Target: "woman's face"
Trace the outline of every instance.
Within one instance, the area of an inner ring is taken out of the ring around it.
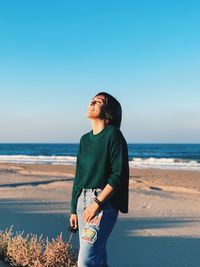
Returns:
[[[95,96],[91,101],[88,107],[87,112],[87,117],[90,118],[101,118],[102,111],[105,104],[105,97],[102,95],[97,95],[99,96]]]

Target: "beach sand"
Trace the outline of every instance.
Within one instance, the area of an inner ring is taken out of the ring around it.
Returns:
[[[151,169],[130,169],[130,178],[129,213],[125,214],[119,213],[119,218],[117,223],[108,242],[109,266],[116,267],[200,267],[200,172]],[[68,241],[69,235],[66,229],[69,224],[71,192],[74,178],[75,166],[43,165],[0,164],[0,230],[4,230],[13,224],[14,231],[23,231],[25,233],[43,234],[43,237],[55,238],[61,231],[63,234],[63,238]],[[74,234],[72,241],[74,248],[78,248],[78,234]],[[0,262],[0,267],[4,264]]]

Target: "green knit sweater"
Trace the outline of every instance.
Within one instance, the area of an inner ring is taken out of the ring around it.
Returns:
[[[94,135],[92,131],[82,136],[79,147],[77,158],[76,172],[73,186],[71,202],[71,213],[76,215],[77,201],[83,188],[88,189],[99,188],[103,189],[108,184],[112,186],[115,190],[113,195],[110,198],[112,204],[123,213],[128,213],[128,194],[129,176],[128,153],[127,144],[120,130],[115,127],[107,124],[104,129],[99,133]]]

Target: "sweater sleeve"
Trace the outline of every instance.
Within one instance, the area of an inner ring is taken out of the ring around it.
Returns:
[[[78,196],[79,198],[80,189],[78,189],[77,184],[77,174],[79,165],[80,151],[80,146],[79,144],[79,149],[78,151],[76,165],[76,169],[74,181],[73,186],[71,200],[71,214],[76,214],[77,212],[76,213],[77,204]]]
[[[123,170],[128,160],[128,156],[127,147],[126,143],[120,131],[115,131],[112,136],[110,142],[109,148],[110,168],[110,175],[107,181],[107,183],[113,187],[114,189],[118,191],[121,187],[123,183]]]

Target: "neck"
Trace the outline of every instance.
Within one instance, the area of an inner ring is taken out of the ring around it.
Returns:
[[[91,122],[93,133],[94,135],[99,133],[100,132],[104,129],[106,124],[104,120],[100,119],[96,120],[98,119],[92,120],[92,119],[90,120]]]

